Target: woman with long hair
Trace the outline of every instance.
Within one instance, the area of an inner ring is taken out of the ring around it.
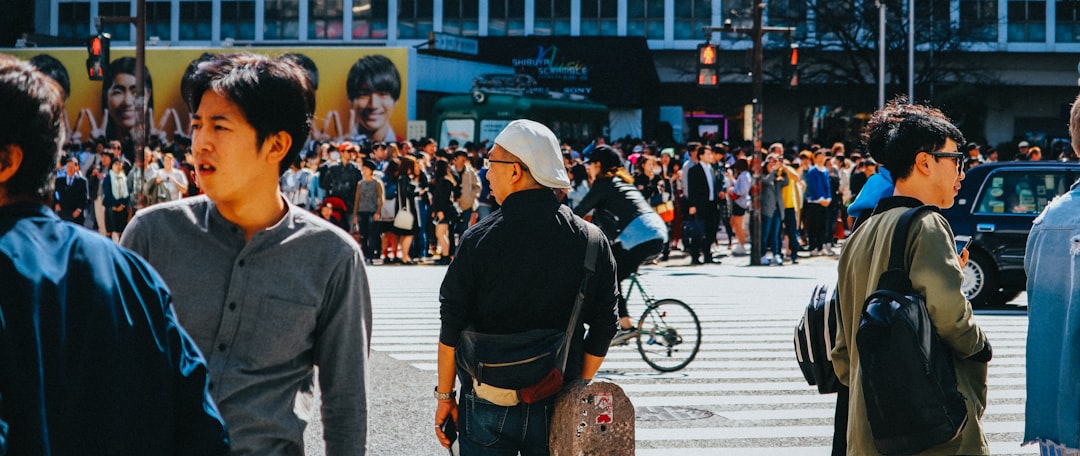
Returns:
[[[732,248],[732,253],[736,255],[746,255],[748,252],[745,247],[747,235],[744,225],[745,217],[751,203],[750,193],[752,180],[749,170],[749,163],[744,157],[736,161],[733,167],[735,182],[728,194],[732,200],[732,207],[731,225],[738,243]]]
[[[399,238],[400,258],[402,264],[410,265],[417,263],[409,256],[415,234],[418,228],[419,214],[417,210],[416,199],[418,192],[418,184],[414,182],[421,173],[420,164],[411,156],[403,154],[400,158],[400,166],[397,179],[397,203],[400,212],[407,210],[413,214],[413,223],[411,228],[404,229],[394,226],[393,231]]]
[[[570,208],[575,208],[588,193],[590,189],[589,180],[589,175],[584,165],[579,163],[572,166],[569,171],[569,175],[571,182],[571,188],[568,192],[567,197]]]
[[[621,281],[637,271],[638,267],[646,261],[659,255],[667,241],[667,227],[659,216],[648,203],[637,188],[633,186],[633,178],[623,166],[619,153],[606,144],[595,148],[590,157],[587,170],[593,178],[593,184],[589,192],[573,211],[581,217],[593,210],[592,221],[602,230],[611,242],[612,253],[616,262],[617,280],[621,285]],[[634,330],[630,320],[625,299],[620,292],[618,307],[620,322],[620,333],[615,336],[615,341],[624,341],[634,336]]]
[[[456,180],[450,171],[449,163],[444,160],[438,160],[435,165],[434,178],[431,193],[432,197],[431,210],[435,227],[435,236],[441,255],[436,263],[442,265],[449,264],[454,254],[450,250],[450,223],[458,218],[458,213],[453,203],[455,199],[455,191],[457,187]]]

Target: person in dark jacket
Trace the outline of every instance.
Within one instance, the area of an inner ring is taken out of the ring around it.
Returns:
[[[691,257],[691,264],[702,264],[700,257],[704,257],[704,263],[714,263],[711,251],[711,247],[716,239],[716,234],[720,224],[720,204],[727,204],[722,198],[724,191],[724,180],[723,175],[719,174],[713,166],[715,155],[711,147],[704,146],[699,153],[700,164],[686,169],[687,177],[687,185],[684,205],[686,219],[691,222],[703,222],[704,228],[703,232],[695,236],[685,235],[690,240],[687,250]]]
[[[68,157],[65,163],[65,175],[57,178],[55,182],[56,204],[55,208],[61,219],[82,225],[85,219],[84,211],[89,201],[89,197],[87,181],[78,172],[78,159],[74,157]]]
[[[0,259],[0,389],[0,454],[19,455],[117,454],[222,455],[230,451],[226,427],[210,395],[208,368],[194,341],[177,321],[170,292],[161,276],[143,259],[92,231],[61,221],[46,205],[63,139],[63,89],[27,63],[0,54],[0,100],[5,100],[0,115]]]
[[[623,166],[619,153],[609,146],[602,145],[595,148],[590,156],[587,169],[594,180],[589,192],[574,209],[575,214],[582,216],[592,211],[594,224],[601,228],[612,244],[612,249],[617,265],[617,279],[620,283],[637,271],[638,267],[646,261],[659,255],[668,239],[666,225],[633,184],[633,179]],[[625,298],[620,291],[619,306],[620,332],[615,340],[626,340],[634,336]]]

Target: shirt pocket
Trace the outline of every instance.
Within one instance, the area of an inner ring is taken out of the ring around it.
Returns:
[[[262,367],[294,363],[312,349],[318,308],[314,305],[264,296],[259,302],[257,315],[254,324],[252,342],[248,349],[247,356],[252,365]]]

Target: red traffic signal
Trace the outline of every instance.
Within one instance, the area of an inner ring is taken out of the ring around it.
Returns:
[[[696,82],[699,87],[718,87],[718,75],[719,71],[717,56],[717,47],[708,43],[698,45],[697,81]]]
[[[104,68],[108,65],[109,59],[109,43],[111,38],[108,34],[102,33],[88,38],[87,45],[88,57],[86,61],[87,72],[90,80],[102,80]]]

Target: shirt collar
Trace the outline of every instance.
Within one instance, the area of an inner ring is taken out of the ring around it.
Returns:
[[[23,218],[37,216],[58,219],[58,215],[43,204],[36,202],[20,202],[6,205],[0,207],[0,219],[13,218]]]
[[[537,204],[548,203],[555,205],[559,204],[551,188],[538,188],[515,192],[507,196],[502,205],[503,210],[513,210],[530,206]]]

